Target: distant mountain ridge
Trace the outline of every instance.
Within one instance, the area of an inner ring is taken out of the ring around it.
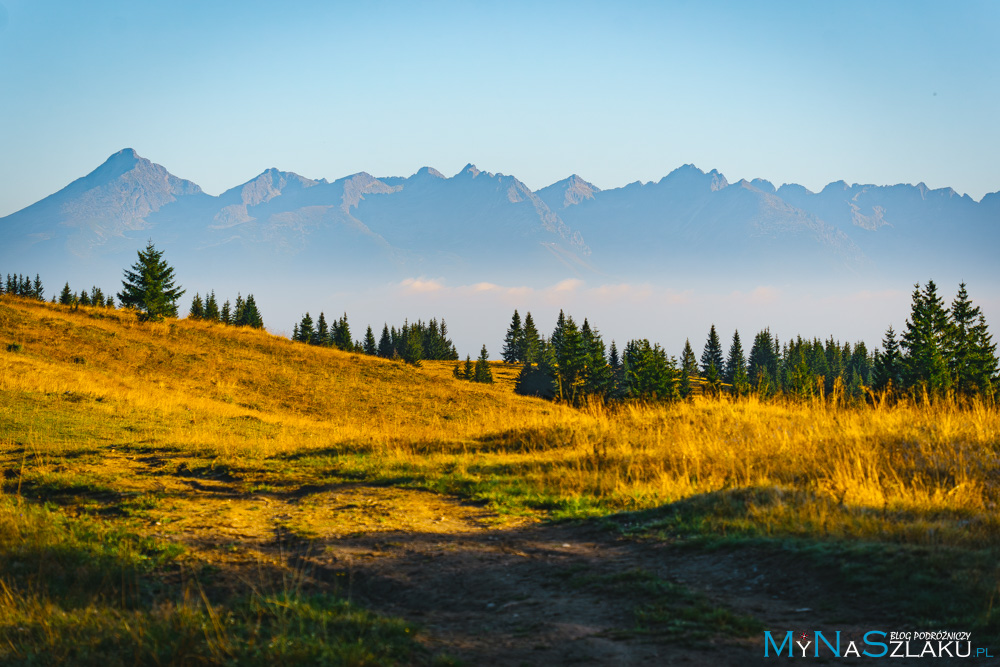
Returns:
[[[450,178],[428,166],[407,177],[376,177],[363,172],[329,182],[271,168],[215,197],[126,148],[89,173],[50,196],[0,220],[0,262],[28,258],[37,265],[94,262],[128,253],[150,237],[195,266],[230,271],[244,257],[265,268],[320,266],[324,272],[357,271],[396,275],[453,275],[483,280],[549,278],[567,275],[637,277],[680,271],[784,275],[805,270],[815,275],[856,274],[944,263],[957,270],[969,266],[995,276],[992,257],[1000,245],[1000,192],[986,195],[978,202],[949,188],[931,190],[923,184],[880,186],[834,182],[816,193],[796,184],[774,185],[763,179],[730,183],[721,173],[684,164],[657,181],[603,190],[575,174],[535,192],[514,176],[485,172],[470,164]]]

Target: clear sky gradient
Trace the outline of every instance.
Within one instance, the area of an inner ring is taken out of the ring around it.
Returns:
[[[273,166],[314,178],[337,178],[363,170],[378,175],[408,175],[427,164],[451,176],[469,161],[486,170],[514,174],[535,190],[576,172],[602,188],[658,179],[685,162],[723,172],[731,181],[761,177],[776,183],[797,182],[816,191],[832,180],[882,184],[923,181],[931,187],[952,187],[977,199],[1000,188],[1000,2],[505,2],[248,2],[0,0],[0,217],[56,191],[126,145],[215,195]]]

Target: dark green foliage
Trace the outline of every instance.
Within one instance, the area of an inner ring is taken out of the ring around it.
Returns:
[[[470,381],[475,378],[475,366],[471,359],[471,358],[468,354],[466,359],[462,373],[462,378]]]
[[[378,356],[384,358],[391,358],[393,355],[393,346],[389,328],[387,324],[385,324],[381,335],[377,350]]]
[[[422,332],[404,323],[400,336],[402,340],[401,349],[402,351],[401,356],[406,363],[416,366],[420,366],[423,352]]]
[[[483,383],[493,384],[493,378],[488,361],[488,354],[486,346],[483,344],[480,355],[475,364],[473,381]]]
[[[317,321],[313,337],[309,342],[310,344],[317,345],[328,345],[332,342],[330,338],[328,326],[325,318],[325,314],[321,311],[320,315]]]
[[[36,299],[40,301],[45,301],[44,292],[44,287],[40,278],[39,274],[36,273],[32,289],[32,296]]]
[[[341,318],[335,321],[331,327],[330,334],[331,344],[341,350],[350,351],[353,349],[353,340],[348,322],[346,313],[344,313]]]
[[[368,325],[363,345],[363,350],[366,355],[375,356],[378,350],[371,326]]]
[[[309,312],[306,312],[298,324],[296,334],[292,339],[298,342],[311,343],[315,338],[315,333],[314,324]]]
[[[689,339],[686,339],[681,359],[681,375],[680,394],[682,398],[690,398],[693,392],[694,380],[699,377],[697,360],[690,344]]]
[[[229,300],[226,300],[223,305],[220,312],[220,322],[224,324],[230,325],[233,321],[232,317],[231,306]]]
[[[675,359],[667,357],[665,351],[658,345],[651,345],[647,339],[632,340],[627,343],[622,356],[623,377],[622,384],[622,392],[625,397],[645,400],[674,401],[679,397],[679,382]]]
[[[585,365],[583,371],[583,390],[585,395],[604,398],[612,391],[613,371],[605,356],[605,348],[602,338],[597,330],[591,328],[587,319],[585,319],[581,332],[586,353]]]
[[[91,304],[90,298],[86,290],[82,290],[78,297],[78,304],[82,306],[90,306]]]
[[[63,305],[71,305],[73,302],[74,296],[71,290],[68,281],[60,293],[59,298],[59,303]]]
[[[529,311],[525,317],[522,332],[522,360],[526,363],[536,363],[538,358],[541,342],[541,338],[533,320],[531,313]]]
[[[958,393],[968,396],[977,395],[992,395],[997,371],[996,346],[988,332],[984,318],[979,307],[974,307],[968,297],[965,283],[961,283],[958,292],[951,308],[951,320],[952,326],[947,344],[948,366],[954,388]]]
[[[936,290],[934,281],[928,281],[923,291],[917,284],[912,295],[911,313],[901,340],[903,381],[910,390],[918,395],[943,396],[952,387],[952,379],[948,368],[947,357],[951,326],[949,314]]]
[[[122,307],[139,310],[144,321],[158,321],[166,317],[177,317],[176,302],[185,291],[174,285],[174,269],[167,264],[163,257],[163,252],[157,250],[150,240],[145,249],[138,251],[138,260],[131,268],[124,271],[123,289],[117,296]]]
[[[745,395],[749,390],[749,377],[745,358],[738,330],[735,330],[726,363],[726,367],[724,377],[724,381],[731,385],[733,393],[737,396]]]
[[[248,294],[245,302],[239,294],[237,295],[236,306],[231,323],[236,326],[246,326],[259,329],[264,327],[263,321],[255,302],[253,294]]]
[[[214,290],[212,290],[205,299],[204,310],[204,319],[214,322],[218,322],[222,319],[217,302]],[[227,320],[225,323],[229,323]]]
[[[204,319],[205,314],[204,305],[199,293],[196,293],[192,301],[189,311],[189,318],[194,319]]]
[[[748,360],[748,373],[750,385],[762,398],[773,393],[779,388],[776,382],[780,376],[778,370],[779,360],[778,351],[769,330],[765,329],[756,335]]]
[[[515,308],[511,323],[506,333],[503,347],[501,355],[504,362],[511,364],[524,361],[524,332],[522,328],[520,315]]]

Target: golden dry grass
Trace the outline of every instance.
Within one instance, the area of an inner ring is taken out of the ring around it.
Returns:
[[[0,353],[0,439],[27,444],[40,462],[63,451],[131,444],[213,458],[219,464],[234,465],[285,457],[289,473],[306,458],[326,474],[353,474],[414,484],[494,501],[501,509],[579,514],[646,509],[691,498],[709,498],[717,516],[703,515],[699,524],[778,533],[884,536],[919,542],[990,541],[996,537],[1000,419],[995,406],[905,403],[890,407],[834,407],[824,403],[762,403],[755,400],[703,399],[671,406],[629,405],[611,410],[596,404],[582,411],[512,394],[513,368],[493,365],[500,381],[491,387],[452,379],[450,362],[426,362],[422,368],[293,343],[265,332],[187,321],[140,325],[129,313],[83,308],[76,310],[8,298],[0,302],[0,343],[21,343],[23,351]]]

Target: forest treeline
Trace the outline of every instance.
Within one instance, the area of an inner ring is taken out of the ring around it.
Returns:
[[[839,399],[863,401],[869,393],[938,397],[949,396],[996,398],[998,384],[996,347],[979,307],[973,305],[963,282],[949,309],[945,304],[932,280],[922,288],[916,284],[912,297],[911,314],[900,337],[890,325],[879,348],[869,352],[864,342],[842,343],[831,337],[825,340],[797,338],[783,342],[768,329],[757,332],[747,354],[738,331],[734,331],[727,353],[712,324],[699,358],[687,340],[679,359],[646,339],[629,340],[620,352],[614,340],[607,349],[598,331],[585,319],[581,326],[561,311],[553,331],[547,338],[539,334],[529,312],[523,322],[515,309],[505,340],[502,356],[506,363],[523,364],[515,388],[519,393],[557,399],[579,404],[591,398],[610,400],[631,398],[669,402],[688,397],[697,391],[712,394],[725,392],[738,396],[753,394],[762,398],[781,395],[805,398],[831,396]]]
[[[910,315],[900,333],[888,326],[879,348],[869,351],[864,342],[796,338],[783,341],[767,328],[756,333],[746,353],[739,331],[734,331],[726,350],[713,324],[698,357],[688,339],[678,358],[647,339],[631,339],[620,350],[614,340],[607,347],[598,331],[586,318],[581,325],[561,310],[551,336],[541,335],[529,311],[523,320],[515,309],[505,337],[501,358],[507,363],[521,365],[516,392],[580,404],[590,399],[607,400],[636,399],[669,402],[686,398],[696,393],[814,398],[823,397],[860,401],[872,396],[980,397],[997,400],[999,388],[997,349],[980,308],[972,303],[964,282],[949,307],[938,293],[935,282],[913,286]],[[421,360],[459,360],[444,320],[406,322],[399,328],[385,324],[378,339],[369,325],[362,340],[353,339],[346,313],[329,324],[322,311],[315,323],[308,312],[295,324],[292,340],[420,365]],[[151,243],[123,282],[124,290],[117,295],[121,306],[150,310],[150,293],[156,293],[141,276],[150,273],[159,275],[169,297],[154,310],[168,316],[177,316],[175,300],[183,291],[173,288],[172,271]],[[203,298],[195,293],[189,312],[189,318],[263,329],[263,321],[252,294],[219,305],[213,290]],[[39,275],[8,274],[0,284],[0,293],[45,301],[44,286]],[[115,298],[96,287],[75,293],[67,282],[59,294],[51,296],[54,303],[115,308]],[[455,365],[454,377],[477,382],[492,382],[485,345],[477,360]]]
[[[392,359],[399,359],[419,367],[421,360],[455,360],[459,358],[456,348],[448,336],[446,321],[433,318],[427,323],[419,320],[414,323],[405,322],[399,329],[384,323],[380,337],[376,340],[372,327],[368,326],[363,340],[353,340],[346,313],[336,320],[328,324],[322,311],[315,322],[308,311],[293,328],[292,340],[318,346],[334,347],[341,350]]]

